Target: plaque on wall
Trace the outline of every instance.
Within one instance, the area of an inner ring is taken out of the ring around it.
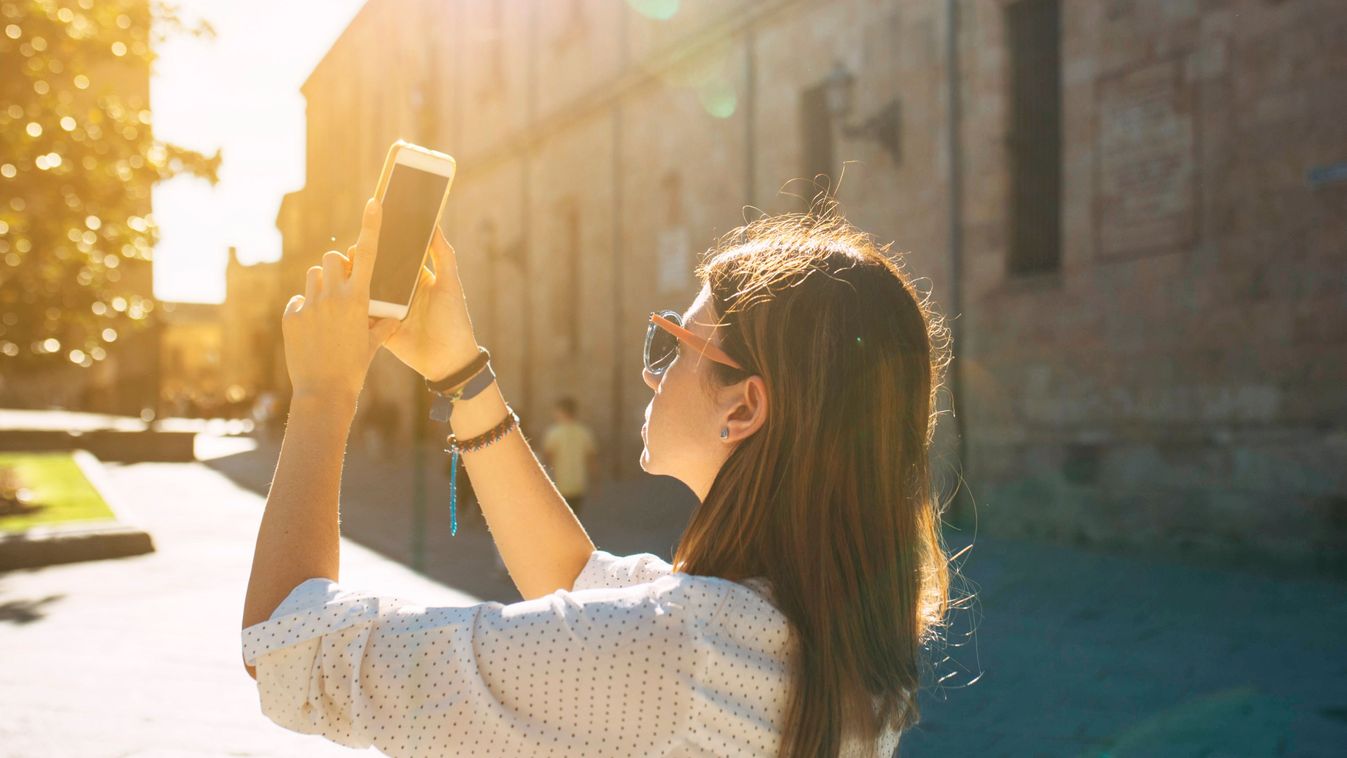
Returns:
[[[1097,154],[1098,249],[1103,256],[1121,256],[1174,250],[1192,244],[1196,231],[1196,161],[1193,93],[1179,62],[1173,60],[1144,66],[1098,82],[1098,103]]]

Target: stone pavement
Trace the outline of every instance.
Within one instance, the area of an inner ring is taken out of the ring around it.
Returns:
[[[423,459],[425,490],[423,564],[419,567],[428,577],[484,599],[512,602],[522,599],[509,577],[497,571],[494,544],[479,511],[460,490],[457,534],[451,536],[447,477],[442,453],[427,446]],[[389,460],[353,449],[346,458],[342,488],[342,533],[386,557],[414,567],[416,468],[411,451],[403,451]],[[580,518],[595,545],[616,554],[651,552],[669,559],[695,504],[695,498],[682,484],[668,478],[643,476],[640,480],[608,484],[581,509]],[[223,456],[199,449],[197,454],[211,457],[204,463],[256,493],[266,495],[279,451],[275,442],[265,443],[255,449],[236,447]],[[215,444],[228,444],[232,440],[224,439]]]
[[[1329,579],[1179,563],[1172,560],[1096,552],[1025,541],[982,538],[962,565],[962,593],[975,592],[972,610],[956,613],[942,654],[951,657],[936,668],[933,678],[949,676],[943,687],[931,687],[922,695],[923,721],[900,744],[905,756],[966,755],[1052,756],[1347,756],[1347,584]],[[946,536],[955,552],[969,541]]]
[[[264,500],[200,464],[138,464],[109,467],[112,481],[157,543],[155,554],[0,573],[0,755],[4,758],[68,757],[271,756],[275,757],[345,755],[355,752],[319,738],[286,732],[260,713],[255,683],[242,668],[240,630],[243,601]],[[342,581],[438,605],[469,604],[477,599],[428,580],[347,539],[342,543]]]
[[[902,756],[1185,756],[1344,755],[1347,724],[1347,586],[1337,580],[1104,553],[1018,540],[981,538],[962,560],[962,590],[976,593],[971,610],[955,613],[942,661],[928,678],[948,677],[922,695],[923,722],[902,740]],[[0,674],[0,755],[327,755],[347,750],[277,728],[257,711],[255,685],[240,668],[238,623],[255,534],[277,450],[233,441],[219,447],[204,464],[140,464],[113,468],[114,481],[136,496],[160,550],[151,556],[0,574],[0,642],[8,652]],[[415,598],[430,605],[519,598],[510,581],[494,571],[493,548],[479,516],[461,512],[459,534],[449,537],[445,480],[436,454],[427,454],[425,572],[440,585],[396,565],[411,556],[413,465],[350,454],[343,489],[343,584]],[[580,515],[598,546],[616,552],[650,551],[668,557],[693,504],[687,492],[670,481],[649,478],[607,487]],[[960,550],[968,538],[950,531],[950,548]]]
[[[1086,550],[1036,542],[982,537],[963,559],[956,592],[975,593],[970,610],[955,612],[941,657],[948,656],[927,678],[949,677],[938,687],[927,687],[922,696],[924,721],[902,740],[903,756],[988,755],[1025,756],[1189,756],[1344,755],[1347,734],[1347,585],[1338,580]],[[650,551],[668,559],[695,502],[681,484],[650,478],[610,485],[582,509],[581,519],[597,546],[618,553]],[[355,452],[348,456],[343,493],[343,534],[402,561],[410,555],[414,467]],[[428,450],[426,574],[483,598],[510,602],[519,598],[511,583],[493,572],[493,548],[479,516],[461,514],[459,535],[449,537],[446,481],[437,454]],[[260,491],[265,491],[277,450],[267,447],[209,461],[209,465]],[[967,546],[969,537],[952,530],[946,534],[952,552]]]

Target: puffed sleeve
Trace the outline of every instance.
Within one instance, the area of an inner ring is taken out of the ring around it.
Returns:
[[[396,597],[349,591],[330,579],[313,578],[296,587],[268,620],[242,630],[245,662],[256,667],[262,712],[275,723],[299,733],[318,734],[353,749],[373,746],[392,756],[446,752],[524,754],[554,749],[560,754],[639,754],[674,742],[693,716],[698,669],[706,662],[702,630],[724,599],[720,585],[694,583],[679,574],[654,583],[579,592],[560,590],[543,597],[507,605],[492,601],[464,607],[424,607]]]
[[[652,553],[641,553],[624,556],[618,556],[597,548],[592,553],[587,563],[575,580],[573,587],[574,591],[596,588],[620,588],[653,581],[674,574],[673,566]]]

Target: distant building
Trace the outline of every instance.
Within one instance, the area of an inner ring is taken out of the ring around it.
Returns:
[[[226,398],[234,403],[250,402],[261,390],[277,387],[277,356],[284,356],[281,341],[281,318],[285,300],[281,296],[280,281],[281,263],[258,263],[246,265],[239,262],[236,248],[230,247],[226,274],[226,298],[220,309],[220,320],[222,332],[222,379]]]
[[[221,306],[215,304],[166,302],[160,305],[161,341],[160,352],[162,357],[160,382],[164,414],[172,416],[211,416],[224,415],[226,411],[226,386],[223,379],[222,362],[224,340],[221,321]]]
[[[846,173],[839,197],[850,220],[901,251],[952,320],[958,356],[951,378],[955,415],[941,417],[940,473],[962,472],[977,502],[978,526],[989,531],[1182,550],[1250,552],[1298,561],[1339,560],[1347,551],[1347,440],[1347,278],[1344,267],[1347,121],[1338,40],[1347,20],[1332,2],[997,0],[990,2],[735,0],[658,4],[481,0],[370,0],[302,86],[308,106],[306,186],[286,197],[277,219],[285,240],[281,289],[300,291],[304,272],[328,248],[350,245],[390,141],[401,137],[454,154],[460,167],[444,222],[457,250],[479,339],[491,348],[505,395],[528,421],[538,422],[556,397],[573,393],[596,430],[609,473],[636,473],[640,419],[650,393],[640,379],[641,336],[650,309],[686,306],[696,289],[690,266],[717,236],[744,221],[744,208],[799,209],[814,190],[799,178]],[[404,368],[383,355],[370,377],[409,409],[420,388]]]

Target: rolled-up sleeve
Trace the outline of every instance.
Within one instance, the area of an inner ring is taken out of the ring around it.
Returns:
[[[509,605],[492,601],[464,607],[424,607],[396,597],[349,591],[330,579],[312,578],[298,585],[267,620],[242,631],[245,662],[256,667],[262,712],[274,722],[297,733],[318,734],[353,749],[373,746],[392,756],[456,750],[474,754],[516,755],[551,749],[562,755],[649,754],[673,743],[692,716],[698,669],[706,660],[700,641],[705,621],[723,599],[719,586],[688,583],[675,576],[655,582],[611,589],[565,591]]]
[[[601,588],[622,588],[653,581],[674,574],[673,566],[652,553],[640,553],[623,556],[619,556],[597,548],[592,553],[587,563],[578,576],[573,585],[574,590]]]

